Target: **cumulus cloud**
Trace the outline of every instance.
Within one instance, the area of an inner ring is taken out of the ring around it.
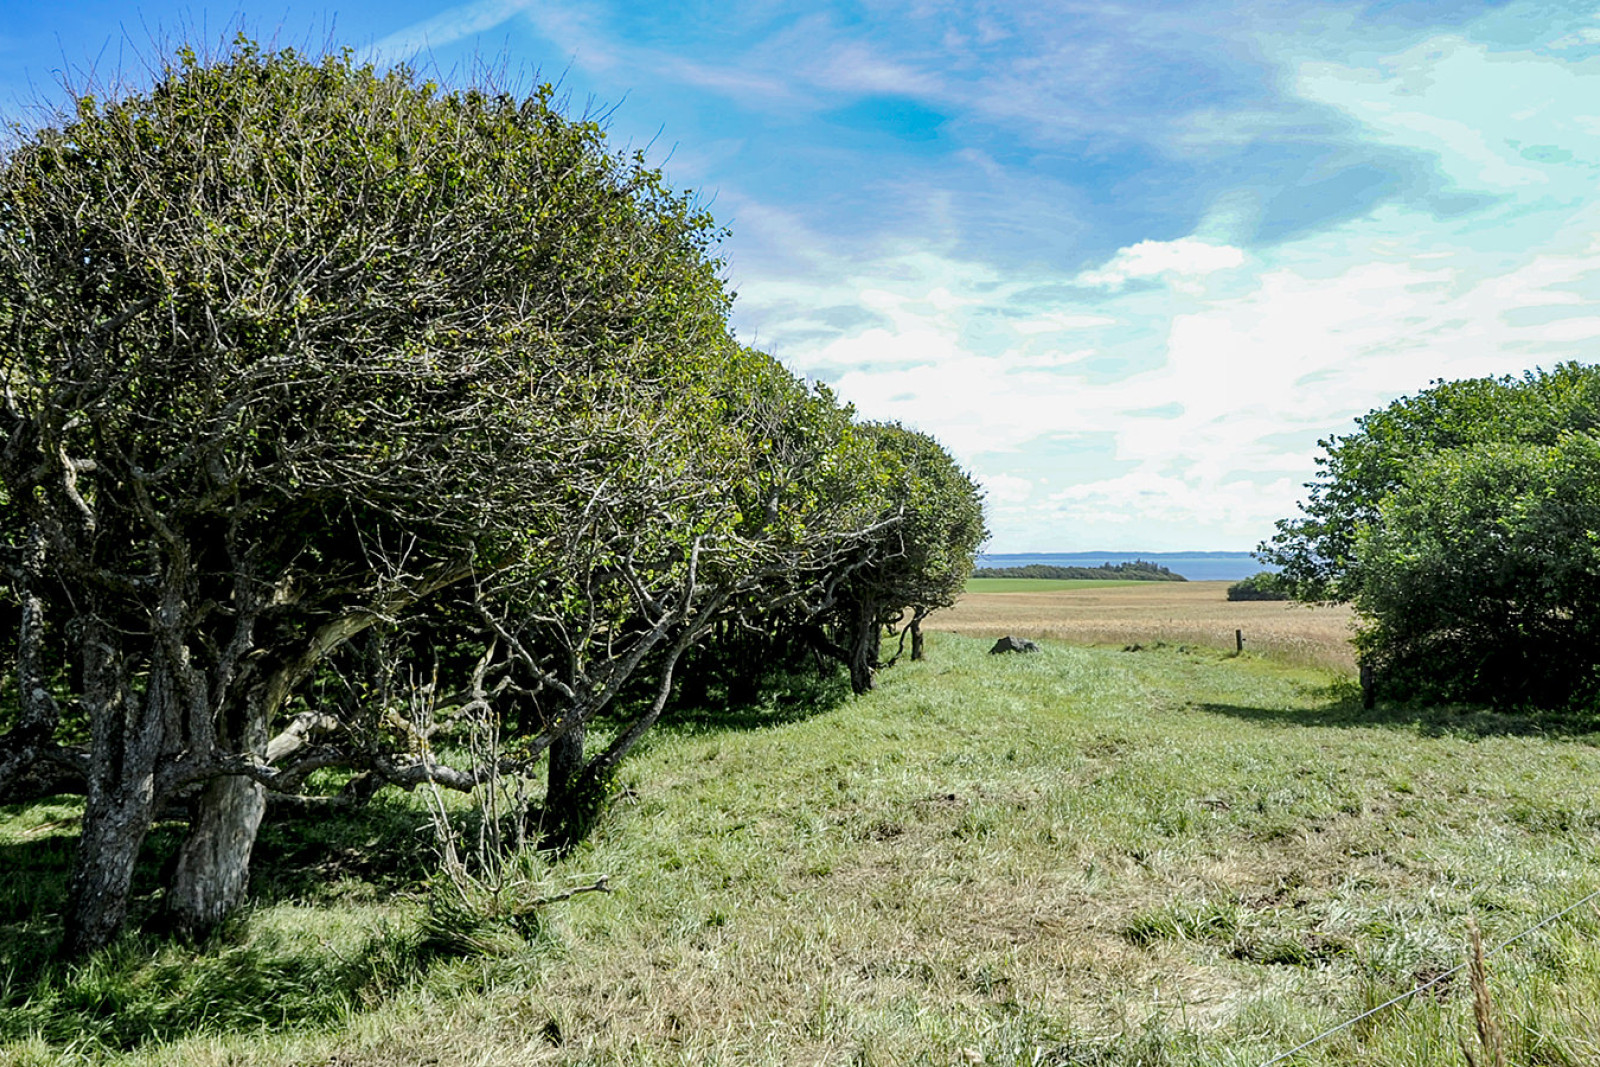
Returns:
[[[1213,244],[1193,237],[1186,237],[1171,241],[1145,240],[1118,250],[1110,260],[1099,268],[1078,274],[1073,282],[1081,286],[1119,290],[1130,280],[1168,279],[1182,281],[1241,266],[1246,261],[1244,252],[1234,246]]]
[[[991,504],[1008,505],[1026,502],[1033,494],[1033,482],[1028,479],[1003,473],[992,473],[982,476],[981,481],[986,490],[986,497]]]
[[[1397,205],[1321,236],[1296,241],[1236,264],[1225,284],[1196,293],[1130,288],[1089,293],[1070,286],[1077,278],[1004,271],[926,249],[829,262],[826,274],[786,279],[779,288],[789,308],[848,302],[871,310],[878,320],[782,352],[798,370],[828,379],[867,417],[899,419],[936,434],[988,485],[998,552],[1136,542],[1143,548],[1251,547],[1291,512],[1313,470],[1317,438],[1349,429],[1353,417],[1437,379],[1513,372],[1578,356],[1600,329],[1600,207],[1565,213],[1560,236],[1510,258],[1473,249],[1469,235]],[[742,314],[783,329],[774,289],[757,283]],[[1063,448],[1063,437],[1104,447]]]

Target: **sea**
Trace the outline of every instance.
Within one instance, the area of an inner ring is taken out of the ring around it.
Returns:
[[[1277,570],[1256,559],[1254,553],[1246,551],[1195,551],[1191,552],[1080,552],[1058,553],[980,553],[976,560],[979,567],[1014,567],[1032,564],[1090,567],[1142,560],[1158,564],[1192,581],[1235,581],[1265,570]]]

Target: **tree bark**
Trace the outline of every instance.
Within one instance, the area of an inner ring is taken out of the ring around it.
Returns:
[[[179,852],[168,883],[164,905],[165,921],[175,930],[194,939],[206,936],[243,902],[247,889],[250,858],[266,805],[266,790],[258,781],[242,776],[224,776],[210,780],[200,794],[196,815]],[[262,760],[268,748],[270,709],[261,706],[275,697],[275,687],[268,685],[251,694],[216,739],[221,747]]]
[[[84,623],[85,700],[91,724],[91,750],[84,815],[69,892],[63,955],[77,959],[112,942],[126,920],[134,868],[160,799],[156,795],[156,767],[161,748],[163,713],[172,695],[169,682],[158,670],[150,674],[142,701],[126,691],[112,629],[90,614]]]
[[[867,692],[875,688],[875,676],[881,633],[877,607],[873,601],[865,599],[854,604],[850,638],[849,665],[852,689],[857,695]]]
[[[690,643],[687,634],[673,648],[664,662],[655,697],[650,706],[616,737],[605,751],[584,765],[581,773],[587,786],[597,786],[613,771],[661,716],[672,693],[676,665]]]
[[[919,661],[924,659],[924,636],[920,628],[920,618],[913,618],[909,625],[911,637],[911,661]]]
[[[153,780],[153,764],[149,773],[123,787],[106,788],[99,773],[92,776],[74,868],[69,885],[69,905],[62,955],[75,960],[112,942],[126,920],[134,866],[150,826],[154,807],[149,787]]]
[[[581,784],[585,767],[585,722],[580,721],[553,740],[548,750],[547,784],[542,832],[560,847],[571,844],[585,822]]]
[[[167,921],[177,931],[195,939],[206,936],[243,902],[247,888],[250,857],[266,805],[264,786],[241,776],[225,776],[210,780],[200,795],[197,813],[179,853],[168,886],[164,909]]]
[[[196,939],[206,936],[245,901],[252,851],[266,807],[266,787],[251,778],[235,775],[216,778],[207,783],[199,798],[198,809],[169,878],[163,911],[165,923],[178,932]],[[213,743],[221,752],[243,754],[259,764],[291,753],[320,722],[307,720],[297,734],[294,728],[271,740],[270,724],[295,687],[326,656],[372,626],[380,616],[376,611],[357,611],[322,625],[298,656],[262,677],[232,706],[217,711],[220,720]],[[425,588],[448,586],[466,572],[461,564],[439,567]]]

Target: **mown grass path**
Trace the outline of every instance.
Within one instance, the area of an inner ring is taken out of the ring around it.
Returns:
[[[389,948],[420,905],[369,891],[359,870],[261,907],[230,943],[183,959],[170,947],[121,973],[130,985],[163,964],[200,972],[241,951],[344,1005],[315,1019],[156,1026],[133,1059],[177,1063],[605,1063],[1256,1064],[1324,1027],[1460,962],[1469,915],[1493,944],[1600,885],[1600,753],[1594,735],[1481,712],[1361,710],[1347,680],[1262,659],[1170,650],[1130,653],[1049,645],[1037,656],[987,657],[987,642],[934,634],[929,661],[885,671],[880,692],[824,709],[774,699],[762,715],[704,716],[663,731],[627,769],[630,794],[591,842],[549,874],[554,884],[606,872],[619,892],[567,902],[527,947],[500,958],[436,963],[414,978]],[[1600,1063],[1600,916],[1591,908],[1491,959],[1491,987],[1516,1063]],[[1295,1061],[1304,1064],[1460,1064],[1472,1014],[1464,978],[1340,1035]],[[25,1062],[68,1062],[59,1039],[16,1040],[11,1053]],[[85,1011],[70,979],[55,984],[58,1018]],[[340,972],[332,957],[369,963]]]

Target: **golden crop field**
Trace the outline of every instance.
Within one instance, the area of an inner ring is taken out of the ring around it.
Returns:
[[[1353,616],[1348,606],[1312,606],[1280,601],[1227,601],[1225,581],[1191,582],[1086,583],[1057,591],[968,592],[952,607],[929,618],[926,629],[994,638],[1010,633],[1020,637],[1052,639],[1079,645],[1181,644],[1234,649],[1236,630],[1243,630],[1246,650],[1275,656],[1297,663],[1344,671],[1356,669],[1350,639]]]

